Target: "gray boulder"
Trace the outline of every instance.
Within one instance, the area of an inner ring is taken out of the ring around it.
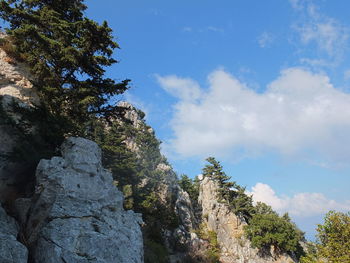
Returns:
[[[29,213],[26,230],[26,235],[36,263],[90,263],[94,262],[105,263],[143,263],[143,243],[140,225],[142,222],[141,215],[123,209],[123,195],[113,184],[111,173],[103,168],[101,162],[101,151],[96,143],[82,138],[68,138],[62,146],[62,157],[55,157],[50,160],[41,160],[37,168],[35,193]]]
[[[18,232],[18,226],[15,220],[7,215],[4,209],[0,206],[0,263],[27,263],[28,253],[27,248],[16,239]]]

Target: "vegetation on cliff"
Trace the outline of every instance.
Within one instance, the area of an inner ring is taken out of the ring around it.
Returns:
[[[22,150],[30,152],[30,148],[36,150],[37,161],[41,158],[53,155],[56,150],[66,136],[85,136],[94,120],[122,114],[122,108],[109,102],[112,97],[122,93],[127,89],[129,80],[118,82],[104,76],[105,68],[117,62],[112,56],[114,50],[119,46],[113,40],[112,31],[106,22],[99,24],[83,15],[86,8],[83,0],[65,1],[67,0],[53,1],[33,0],[29,1],[11,0],[12,1],[0,0],[0,16],[9,26],[6,30],[7,36],[1,44],[9,54],[22,61],[29,66],[32,76],[31,80],[40,98],[40,104],[30,109],[22,109],[22,119],[15,128],[21,135],[18,139],[21,145],[16,151]],[[34,135],[31,130],[34,125],[38,133]],[[26,143],[32,145],[32,147],[26,147]],[[28,128],[27,122],[31,124]]]
[[[115,182],[125,195],[125,207],[142,213],[145,223],[144,232],[146,247],[146,262],[155,256],[164,255],[160,262],[167,259],[162,234],[163,229],[172,228],[178,225],[177,217],[174,212],[173,203],[169,200],[161,201],[158,195],[160,185],[165,173],[157,168],[158,164],[165,161],[159,150],[159,142],[150,128],[142,119],[145,115],[139,111],[140,127],[134,127],[131,121],[124,118],[126,109],[116,104],[111,104],[111,99],[127,90],[129,79],[118,82],[104,76],[105,69],[117,62],[112,55],[118,44],[113,40],[112,31],[106,22],[99,24],[84,15],[85,5],[83,0],[65,1],[48,1],[42,0],[20,1],[0,0],[0,16],[9,26],[6,30],[7,37],[0,44],[10,56],[28,65],[31,71],[33,85],[40,98],[40,105],[35,105],[31,108],[21,108],[14,102],[13,107],[19,119],[15,121],[10,120],[12,116],[4,111],[6,122],[17,136],[17,144],[8,158],[17,161],[29,160],[34,168],[40,159],[53,156],[66,136],[81,136],[96,141],[103,150],[103,165],[112,171]],[[129,150],[124,142],[128,139],[132,140],[138,147],[137,152]],[[34,180],[34,173],[28,171],[29,180]]]
[[[160,152],[160,142],[145,121],[143,113],[139,110],[140,124],[137,128],[131,121],[124,118],[126,108],[110,103],[111,99],[127,90],[130,80],[117,81],[105,77],[105,68],[117,62],[112,55],[118,44],[113,41],[112,32],[106,21],[100,24],[84,16],[85,5],[83,0],[61,0],[57,1],[33,0],[28,1],[12,0],[0,0],[0,17],[8,23],[7,38],[0,41],[0,46],[16,59],[22,61],[28,65],[33,76],[32,82],[42,102],[32,108],[19,107],[15,102],[12,107],[21,117],[15,120],[0,106],[1,123],[9,126],[18,143],[13,150],[10,160],[22,160],[25,155],[28,163],[34,167],[40,159],[51,157],[65,137],[73,135],[86,137],[97,142],[103,150],[103,165],[112,172],[116,184],[125,194],[125,207],[142,213],[146,224],[144,228],[145,262],[169,262],[168,253],[164,243],[164,231],[178,227],[178,218],[174,211],[174,198],[168,195],[162,200],[159,194],[163,189],[166,172],[158,168],[158,164],[167,164]],[[272,246],[278,252],[286,252],[301,255],[300,242],[303,238],[303,234],[290,219],[287,214],[280,216],[264,203],[253,204],[252,197],[246,194],[246,189],[235,182],[224,172],[221,164],[214,157],[209,157],[203,171],[203,176],[212,178],[218,185],[218,197],[231,211],[248,224],[245,228],[246,237],[250,239],[252,246],[269,252]],[[326,216],[324,225],[318,227],[318,248],[302,258],[302,262],[318,262],[325,259],[331,262],[350,262],[350,214],[331,212]],[[215,231],[199,230],[199,236],[210,243],[208,251],[208,262],[219,262],[219,247]],[[189,195],[194,205],[198,202],[200,180],[183,175],[178,183]],[[135,151],[131,151],[126,144],[129,139],[138,147]]]
[[[269,206],[263,203],[259,202],[254,206],[252,196],[247,195],[245,188],[232,181],[230,176],[226,175],[220,162],[211,157],[207,159],[208,163],[203,170],[203,176],[211,179],[216,182],[218,188],[217,191],[218,201],[225,204],[231,211],[248,224],[244,227],[245,235],[251,242],[252,247],[257,247],[263,254],[269,254],[272,247],[275,253],[288,253],[300,257],[303,253],[300,243],[304,238],[302,233],[290,219],[288,214],[280,216]],[[190,189],[191,187],[186,187]]]
[[[301,258],[301,263],[311,263],[326,262],[339,263],[350,262],[350,213],[345,213],[339,212],[331,211],[327,213],[324,219],[324,223],[318,225],[317,230],[317,243],[309,249],[308,254],[304,257]]]

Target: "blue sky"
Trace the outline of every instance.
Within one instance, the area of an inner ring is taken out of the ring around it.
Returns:
[[[307,237],[312,239],[316,225],[321,222],[325,212],[331,209],[350,211],[349,177],[350,139],[350,65],[349,61],[350,23],[348,14],[350,2],[346,0],[269,0],[265,1],[253,0],[186,0],[167,1],[161,0],[96,1],[88,0],[87,16],[98,21],[107,20],[112,28],[121,49],[116,51],[116,58],[121,62],[108,70],[107,75],[117,79],[131,78],[133,88],[123,97],[146,112],[146,119],[163,143],[162,150],[178,173],[185,173],[192,177],[200,173],[206,157],[214,156],[221,161],[226,172],[237,182],[246,186],[255,199],[268,203],[281,213],[288,211],[300,228],[307,232]]]

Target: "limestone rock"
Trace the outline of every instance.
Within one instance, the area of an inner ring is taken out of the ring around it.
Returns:
[[[200,187],[199,202],[202,208],[202,216],[209,230],[216,232],[218,241],[221,251],[220,259],[222,263],[230,263],[234,262],[241,263],[290,263],[295,262],[291,257],[286,254],[280,255],[262,256],[257,249],[252,248],[249,240],[244,237],[243,226],[246,225],[245,221],[237,216],[229,210],[227,206],[223,203],[218,202],[217,193],[218,186],[216,182],[207,177],[202,180]]]
[[[84,263],[101,262],[139,263],[143,262],[143,243],[140,225],[142,221],[141,216],[131,211],[124,211],[122,193],[114,186],[111,174],[101,166],[101,151],[96,143],[82,138],[68,138],[62,146],[62,157],[54,157],[50,160],[41,160],[38,166],[36,175],[37,179],[35,193],[29,213],[26,230],[26,235],[36,263]]]
[[[28,253],[27,248],[16,239],[18,232],[18,226],[15,220],[7,215],[4,209],[0,206],[0,263],[27,263]]]
[[[184,226],[187,231],[189,231],[193,230],[195,225],[196,225],[196,220],[194,215],[192,206],[190,198],[187,192],[186,192],[179,187],[178,188],[177,194],[176,196],[177,198],[175,204],[175,212],[178,216],[180,220],[180,223]]]
[[[10,97],[16,98],[25,103],[32,104],[39,104],[39,99],[31,83],[30,74],[28,68],[24,64],[17,62],[12,58],[9,57],[4,50],[0,49],[0,96],[6,95]],[[5,33],[0,33],[0,37],[1,39],[6,37]]]
[[[39,99],[33,86],[28,68],[23,64],[16,61],[7,55],[5,51],[0,48],[0,106],[15,122],[20,118],[19,112],[14,112],[11,104],[14,99],[21,107],[29,107],[35,104],[39,104]],[[11,196],[15,194],[18,189],[14,186],[22,182],[21,172],[25,170],[24,165],[20,163],[10,163],[9,161],[0,159],[0,201],[4,202]],[[4,124],[4,116],[0,115],[0,154],[5,154],[12,151],[16,139],[9,125]],[[5,34],[0,32],[0,39],[5,38]]]

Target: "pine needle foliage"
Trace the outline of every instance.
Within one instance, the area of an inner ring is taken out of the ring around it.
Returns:
[[[85,122],[92,116],[108,116],[119,114],[121,109],[117,106],[108,103],[113,96],[123,93],[128,87],[129,79],[118,82],[104,76],[105,68],[117,62],[112,56],[114,48],[118,48],[118,44],[113,41],[112,31],[106,22],[99,24],[83,15],[86,8],[83,0],[0,0],[0,17],[10,25],[6,32],[14,47],[15,51],[29,67],[34,77],[32,81],[41,98],[41,106],[53,115],[66,117],[67,133],[82,133]]]

